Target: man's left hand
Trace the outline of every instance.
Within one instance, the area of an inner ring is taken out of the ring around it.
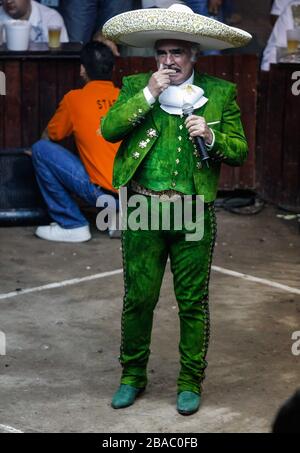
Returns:
[[[204,138],[206,144],[210,145],[212,143],[213,139],[213,135],[209,127],[208,126],[204,117],[193,115],[191,115],[186,119],[185,124],[189,132],[190,137],[194,137],[199,136]]]

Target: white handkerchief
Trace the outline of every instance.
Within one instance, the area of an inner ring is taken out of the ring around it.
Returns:
[[[201,107],[209,100],[204,95],[203,89],[197,86],[191,84],[187,84],[183,86],[170,86],[160,95],[159,100],[161,108],[168,113],[175,115],[182,115],[182,108],[184,104],[188,103],[193,105],[195,110]]]

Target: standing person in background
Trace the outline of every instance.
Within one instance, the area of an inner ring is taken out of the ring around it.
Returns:
[[[121,2],[106,2],[102,0],[98,0],[98,6],[96,24],[93,39],[103,43],[107,45],[112,51],[115,56],[121,56],[118,46],[113,42],[104,38],[102,34],[102,27],[104,23],[112,17],[119,14],[130,11],[134,9],[139,9],[141,5],[140,4],[140,0],[124,0]],[[124,56],[124,52],[122,52],[122,56]],[[124,48],[120,50],[124,51]]]
[[[134,9],[135,1],[133,0],[111,1],[103,0],[98,0],[98,11],[96,23],[96,30],[102,29],[105,22],[116,15],[120,14],[124,12],[130,11]]]
[[[225,18],[224,10],[225,12],[225,6],[228,7],[227,2],[230,0],[185,0],[186,4],[196,13],[212,18],[221,22],[224,22]],[[203,55],[218,55],[222,52],[214,50],[212,51],[207,51],[203,52]]]
[[[195,13],[210,17],[220,21],[224,23],[225,17],[225,13],[224,15],[225,8],[228,8],[228,0],[185,0],[185,2]]]
[[[97,10],[98,2],[97,0],[60,0],[59,10],[64,18],[66,24],[70,39],[70,41],[77,42],[87,43],[91,39],[95,26],[95,22],[97,14]]]
[[[91,39],[94,33],[100,30],[105,22],[113,16],[132,9],[134,0],[111,1],[99,0],[60,0],[60,7],[59,9],[65,21],[71,41],[86,43]]]
[[[205,16],[207,16],[209,15],[208,10],[208,0],[185,0],[186,5],[190,7],[195,13]]]

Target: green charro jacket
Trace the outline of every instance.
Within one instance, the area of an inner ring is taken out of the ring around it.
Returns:
[[[167,114],[161,109],[158,100],[153,106],[149,106],[143,94],[143,90],[151,77],[151,73],[123,77],[123,86],[118,99],[101,122],[101,131],[104,138],[111,142],[122,141],[114,162],[113,181],[113,186],[118,189],[122,186],[126,186],[134,176],[150,150],[155,151],[156,144],[162,134],[160,116]],[[231,166],[241,166],[247,157],[248,149],[240,116],[240,110],[236,102],[236,86],[229,82],[204,74],[195,73],[194,84],[202,88],[208,101],[205,105],[194,111],[195,115],[203,116],[215,135],[215,142],[213,148],[208,152],[211,158],[209,168],[200,165],[196,158],[192,160],[194,167],[192,172],[196,193],[204,196],[205,202],[212,202],[216,197],[221,166],[222,162]],[[174,140],[174,147],[178,147],[178,134],[175,129],[174,135],[168,133],[168,140]],[[181,145],[190,148],[190,153],[194,151],[191,141],[186,140]]]

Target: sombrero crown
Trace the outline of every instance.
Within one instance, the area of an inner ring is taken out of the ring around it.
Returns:
[[[120,44],[136,47],[153,47],[156,41],[162,39],[183,40],[199,44],[201,48],[206,50],[213,49],[222,49],[234,47],[240,47],[248,44],[252,37],[248,32],[237,28],[226,25],[216,20],[194,13],[189,7],[178,4],[174,4],[169,9],[157,8],[135,10],[120,14],[112,18],[104,24],[102,32],[106,38]]]

